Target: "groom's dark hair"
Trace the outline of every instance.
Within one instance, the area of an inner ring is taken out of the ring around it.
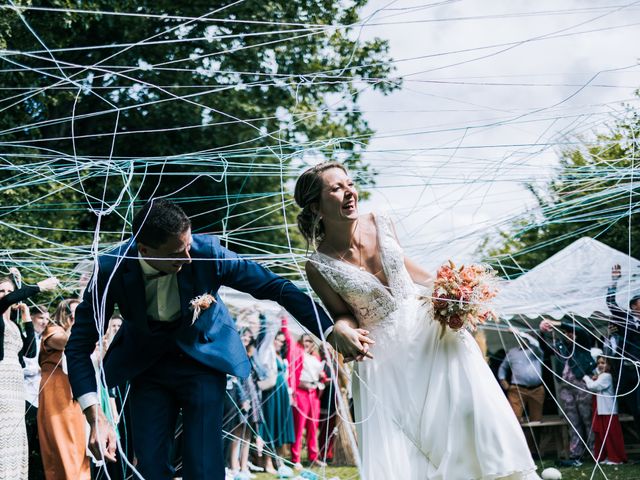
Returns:
[[[150,199],[142,209],[138,211],[133,220],[132,226],[133,234],[137,242],[153,248],[157,248],[163,244],[172,236],[177,236],[188,230],[191,226],[190,220],[180,206],[169,200],[165,199]]]

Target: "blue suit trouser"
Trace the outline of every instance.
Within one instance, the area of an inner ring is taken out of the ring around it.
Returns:
[[[176,348],[162,357],[149,369],[131,381],[130,397],[132,432],[137,464],[136,468],[146,480],[171,480],[174,476],[174,468],[170,456],[175,437],[177,416],[182,409],[183,430],[182,453],[182,476],[184,480],[224,480],[225,474],[222,434],[223,402],[225,393],[226,375],[201,364]]]

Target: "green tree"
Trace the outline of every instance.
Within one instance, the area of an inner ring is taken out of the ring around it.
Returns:
[[[372,131],[357,104],[364,85],[386,93],[398,87],[391,74],[387,43],[379,39],[360,41],[354,24],[365,1],[342,2],[338,0],[254,1],[237,2],[203,1],[51,0],[14,2],[20,9],[3,8],[0,15],[0,139],[0,190],[3,199],[0,214],[3,249],[47,248],[52,243],[88,245],[98,218],[89,209],[116,208],[101,218],[102,240],[117,241],[131,216],[132,199],[137,207],[150,196],[172,194],[193,217],[195,231],[230,232],[231,247],[244,252],[286,253],[281,204],[291,205],[289,192],[280,193],[300,164],[311,158],[340,159],[372,179],[361,157]],[[44,226],[52,230],[32,230],[33,238],[10,225]],[[293,246],[303,246],[300,236],[291,228]],[[288,222],[295,225],[295,209],[287,208]]]
[[[640,259],[640,153],[640,117],[638,112],[629,109],[627,119],[615,124],[608,133],[594,135],[593,141],[584,142],[581,147],[567,150],[561,153],[556,174],[552,180],[541,188],[530,185],[526,185],[537,201],[537,208],[511,224],[509,228],[485,238],[479,251],[505,276],[514,277],[534,267],[582,236],[590,236],[614,248]]]

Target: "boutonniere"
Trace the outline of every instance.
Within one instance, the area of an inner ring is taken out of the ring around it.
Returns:
[[[216,303],[215,297],[209,293],[205,293],[196,297],[190,301],[190,309],[193,311],[192,324],[193,325],[201,313],[209,308],[212,304]]]

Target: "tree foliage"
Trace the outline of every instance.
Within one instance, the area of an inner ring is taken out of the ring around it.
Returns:
[[[638,112],[629,109],[627,118],[617,123],[606,133],[595,134],[592,140],[582,142],[582,147],[561,151],[557,171],[553,179],[541,188],[530,185],[526,185],[537,201],[537,208],[494,236],[487,236],[481,248],[481,253],[493,263],[499,271],[510,277],[516,276],[534,267],[582,236],[589,236],[640,259],[640,186],[639,151],[640,117]]]
[[[231,247],[244,252],[286,251],[281,202],[282,179],[290,181],[294,166],[313,158],[339,159],[366,172],[361,156],[372,131],[358,106],[360,93],[366,84],[386,94],[399,86],[392,81],[387,42],[379,39],[360,41],[352,26],[366,1],[315,0],[222,2],[197,0],[186,2],[111,0],[15,1],[16,9],[4,8],[0,16],[0,109],[0,190],[3,198],[0,213],[3,249],[49,248],[52,243],[89,244],[98,218],[90,208],[118,207],[100,220],[105,240],[117,240],[131,215],[132,200],[138,206],[151,196],[172,194],[194,218],[194,231],[230,232]],[[32,237],[13,227],[17,225],[46,227],[54,230],[31,230]],[[294,245],[302,246],[301,238],[292,230]],[[288,222],[293,223],[295,215],[289,207]],[[284,202],[289,205],[291,196],[285,191]]]

